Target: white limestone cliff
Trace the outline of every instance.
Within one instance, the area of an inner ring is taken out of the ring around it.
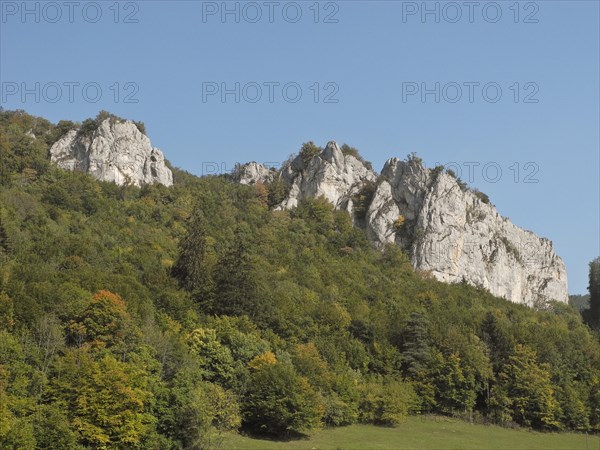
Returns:
[[[119,185],[130,184],[137,186],[158,183],[170,187],[173,183],[172,171],[166,166],[163,154],[159,149],[152,146],[148,137],[140,131],[133,121],[123,121],[113,118],[107,118],[100,123],[97,129],[86,133],[79,129],[69,131],[56,142],[50,149],[51,161],[61,168],[74,171],[81,171],[90,174],[99,180],[113,182]]]
[[[568,301],[566,270],[563,261],[555,253],[551,242],[513,224],[506,218],[500,216],[494,206],[481,200],[475,193],[462,187],[453,177],[443,172],[437,173],[424,167],[416,158],[403,161],[394,158],[387,161],[382,172],[382,177],[367,213],[367,232],[370,239],[377,245],[394,242],[406,248],[411,256],[415,269],[429,272],[441,282],[464,282],[485,287],[492,293],[517,303],[532,305],[549,300]],[[394,226],[401,215],[403,225]]]

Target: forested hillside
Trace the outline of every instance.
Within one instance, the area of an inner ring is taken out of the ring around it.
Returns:
[[[401,422],[407,414],[434,412],[475,421],[548,430],[600,431],[600,343],[572,306],[554,303],[539,311],[494,297],[484,290],[466,285],[435,282],[427,273],[415,273],[406,255],[393,245],[380,252],[371,248],[363,231],[352,226],[350,217],[321,199],[305,200],[293,211],[272,211],[269,206],[282,188],[278,185],[239,186],[224,176],[199,178],[174,168],[174,187],[155,185],[140,188],[96,181],[88,175],[60,170],[50,166],[47,148],[74,124],[65,121],[55,125],[22,112],[0,112],[0,448],[12,449],[142,448],[147,449],[191,449],[217,447],[224,432],[233,431],[289,437],[319,427],[363,423],[391,425]]]

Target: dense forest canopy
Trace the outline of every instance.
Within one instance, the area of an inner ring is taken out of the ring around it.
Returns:
[[[49,164],[48,147],[75,124],[63,121],[55,125],[22,112],[0,111],[0,447],[14,449],[130,448],[165,449],[192,449],[218,446],[223,433],[234,430],[278,436],[291,436],[324,426],[340,426],[357,422],[396,425],[408,414],[432,412],[477,421],[547,430],[600,431],[600,347],[598,338],[573,307],[555,302],[537,310],[496,298],[483,289],[463,284],[444,284],[413,270],[406,255],[396,246],[374,251],[346,212],[336,211],[322,198],[305,201],[292,211],[274,211],[269,208],[281,185],[241,186],[222,176],[199,178],[174,168],[174,187],[155,185],[139,188],[100,182],[85,174],[58,170]],[[597,265],[592,268],[597,306]]]

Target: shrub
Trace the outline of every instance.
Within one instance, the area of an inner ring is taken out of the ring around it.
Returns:
[[[438,175],[443,172],[444,168],[444,166],[442,165],[438,165],[431,169],[432,176],[433,175],[436,179]]]
[[[405,223],[405,218],[403,215],[399,215],[395,221],[394,222],[394,229],[398,231],[399,230],[402,228]]]
[[[460,189],[464,192],[468,190],[467,184],[459,178],[453,170],[447,168],[446,172],[448,175],[455,179]]]
[[[358,417],[358,405],[346,402],[336,393],[334,391],[324,399],[325,409],[323,420],[328,426],[343,426],[352,424],[356,422]]]
[[[499,239],[503,244],[506,248],[507,254],[512,255],[517,261],[521,261],[521,256],[519,251],[517,247],[504,236],[501,236]]]
[[[133,121],[133,122],[141,133],[145,135],[146,135],[146,130],[144,122],[138,121]]]
[[[361,387],[360,414],[360,421],[366,423],[371,423],[381,425],[396,425],[405,421],[408,414],[415,410],[418,404],[418,399],[413,388],[410,384],[401,381],[390,379],[385,380],[375,380],[364,383]]]
[[[79,134],[85,137],[91,136],[96,130],[98,127],[98,123],[93,119],[86,119],[81,125],[79,129],[78,134]]]
[[[279,204],[287,197],[289,189],[284,182],[280,177],[276,177],[272,182],[268,183],[266,187],[267,191],[267,203],[269,207],[273,207]]]
[[[299,154],[305,166],[311,161],[313,157],[321,153],[323,149],[319,146],[315,145],[313,141],[310,141],[303,144],[300,150]]]
[[[419,157],[416,152],[411,152],[411,153],[407,155],[406,161],[410,163],[416,163],[420,165],[424,164],[422,158]]]
[[[108,119],[109,119],[111,124],[119,122],[125,122],[126,120],[112,113],[102,110],[97,115],[94,119],[86,119],[80,126],[79,133],[84,136],[90,136],[97,130],[101,123]],[[146,131],[145,124],[140,121],[133,121],[138,130],[143,134],[146,135]],[[64,122],[61,127],[63,129],[67,131],[72,128],[72,122]],[[58,125],[61,125],[60,121]],[[60,137],[59,135],[56,139]]]
[[[368,169],[372,170],[372,163],[369,161],[367,161],[362,157],[357,149],[348,145],[344,143],[340,148],[340,149],[344,155],[350,155],[352,156],[364,164]]]
[[[489,204],[490,202],[489,196],[475,188],[474,188],[470,190],[479,200],[486,204]]]
[[[364,220],[369,207],[374,196],[377,188],[377,183],[368,181],[370,182],[366,182],[359,192],[352,197],[352,199],[354,206],[354,214],[356,218],[360,220]]]

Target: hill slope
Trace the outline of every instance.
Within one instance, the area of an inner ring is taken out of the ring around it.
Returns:
[[[372,248],[363,229],[354,227],[350,216],[320,199],[303,199],[293,211],[274,211],[269,207],[278,196],[274,189],[236,184],[225,177],[197,178],[174,168],[174,185],[123,186],[99,181],[84,173],[60,171],[49,163],[49,147],[74,124],[53,124],[22,112],[0,112],[0,416],[0,448],[193,448],[214,445],[222,434],[239,428],[279,436],[310,431],[321,424],[334,426],[357,423],[396,424],[412,412],[425,411],[547,430],[598,430],[600,426],[600,345],[573,308],[553,301],[538,310],[509,302],[465,283],[445,284],[413,270],[410,260],[395,244],[378,251]]]

